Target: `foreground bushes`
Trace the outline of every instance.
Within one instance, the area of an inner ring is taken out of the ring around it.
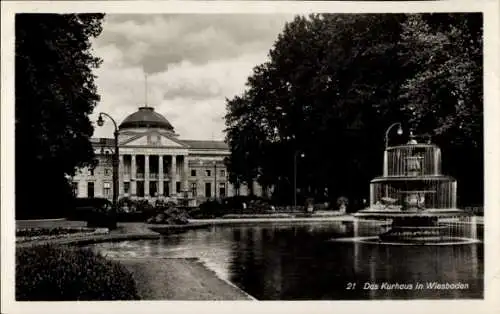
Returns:
[[[87,300],[139,300],[135,283],[130,273],[120,264],[110,261],[88,249],[83,249],[53,246],[46,245],[38,247],[18,248],[16,252],[16,301],[64,301]]]

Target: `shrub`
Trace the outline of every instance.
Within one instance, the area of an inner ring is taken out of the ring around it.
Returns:
[[[152,206],[153,207],[147,199],[138,199],[140,200],[136,200],[135,203],[136,206],[138,211],[146,211],[151,210]]]
[[[166,224],[173,225],[188,224],[190,218],[186,210],[174,207],[167,207],[155,215],[151,217],[147,220],[147,223],[156,224]]]
[[[117,217],[115,214],[111,213],[100,213],[98,212],[87,218],[87,227],[90,228],[107,228],[111,230],[116,229],[117,227]]]
[[[212,218],[219,217],[226,213],[224,210],[222,205],[216,200],[207,200],[207,201],[199,205],[199,210],[196,214],[198,218]]]
[[[135,202],[127,197],[123,197],[119,199],[117,203],[117,209],[118,213],[126,213],[135,211]]]
[[[88,249],[83,249],[45,245],[37,247],[19,248],[16,252],[16,301],[65,301],[88,300],[139,300],[135,283],[130,273],[120,264],[110,261]]]

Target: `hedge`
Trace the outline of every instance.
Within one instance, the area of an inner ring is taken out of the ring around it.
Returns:
[[[96,229],[88,228],[69,228],[57,227],[55,228],[32,228],[16,229],[16,237],[30,237],[49,236],[62,235],[66,235],[85,232],[92,232]]]
[[[131,274],[119,263],[107,260],[106,258],[87,249],[59,246],[46,245],[34,247],[20,248],[16,249],[16,301],[37,301],[120,300],[139,300],[135,283]]]

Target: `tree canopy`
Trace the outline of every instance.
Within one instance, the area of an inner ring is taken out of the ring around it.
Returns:
[[[232,152],[229,162],[232,181],[247,182],[257,180],[267,186],[275,186],[275,196],[289,203],[291,198],[295,156],[304,154],[304,158],[297,158],[297,183],[301,197],[314,196],[318,199],[345,196],[358,200],[368,198],[370,178],[381,174],[385,132],[390,123],[402,121],[408,134],[408,128],[431,135],[449,156],[447,160],[456,167],[458,148],[476,161],[475,170],[482,172],[482,16],[478,14],[315,14],[306,17],[298,16],[286,25],[270,51],[267,61],[255,67],[244,93],[227,100],[226,135]],[[405,142],[406,138],[390,133],[391,144]],[[450,174],[465,179],[456,168]],[[474,190],[476,197],[483,192]]]
[[[76,168],[88,165],[94,162],[94,153],[89,139],[93,133],[93,127],[88,117],[99,100],[92,70],[100,66],[101,60],[93,55],[91,48],[91,38],[98,36],[102,30],[101,23],[104,16],[100,14],[17,14],[15,21],[15,129],[16,161],[15,165],[16,181],[16,214],[20,217],[36,215],[46,215],[64,208],[71,191],[67,177],[73,175]]]

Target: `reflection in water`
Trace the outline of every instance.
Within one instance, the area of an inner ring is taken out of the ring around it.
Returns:
[[[91,246],[111,257],[129,256],[148,257],[154,256],[171,257],[197,257],[220,276],[230,281],[260,300],[323,300],[391,299],[483,298],[483,244],[475,244],[444,246],[410,246],[384,245],[354,242],[336,242],[329,239],[359,236],[369,236],[382,232],[386,226],[378,224],[335,222],[312,222],[303,224],[265,223],[215,227],[190,231],[156,240],[132,241],[99,244]],[[434,282],[444,284],[462,283],[469,286],[465,289],[427,289],[426,285]],[[471,233],[471,226],[457,224],[458,232]],[[418,283],[424,285],[425,289],[416,289]]]

